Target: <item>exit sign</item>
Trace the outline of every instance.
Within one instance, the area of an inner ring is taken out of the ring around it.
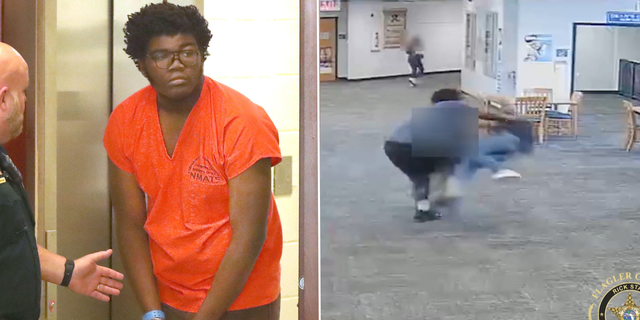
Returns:
[[[340,11],[340,0],[320,0],[320,11]]]

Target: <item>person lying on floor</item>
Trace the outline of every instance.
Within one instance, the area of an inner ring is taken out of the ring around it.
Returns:
[[[507,124],[498,122],[489,122],[481,123],[480,126],[486,128],[486,133],[479,138],[478,147],[478,154],[463,160],[457,171],[458,175],[465,179],[471,179],[479,169],[486,168],[493,172],[492,178],[496,180],[507,179],[518,179],[522,176],[517,172],[505,166],[505,162],[509,159],[518,154],[527,154],[531,152],[533,148],[533,137],[531,125],[526,121],[519,121],[515,120]],[[499,112],[510,117],[515,117],[515,109],[511,106],[505,105]]]
[[[455,166],[460,163],[461,157],[455,156],[455,151],[451,153],[441,152],[443,147],[452,150],[458,150],[469,147],[467,138],[452,139],[452,137],[467,137],[462,131],[469,131],[469,126],[465,127],[467,119],[463,117],[446,117],[447,114],[477,114],[479,119],[497,121],[508,121],[514,117],[504,115],[487,113],[469,106],[462,101],[464,98],[460,90],[454,89],[443,89],[435,92],[431,98],[432,108],[442,108],[435,111],[447,111],[455,109],[455,112],[433,112],[434,117],[422,119],[426,122],[418,124],[411,118],[400,123],[386,140],[384,146],[385,153],[392,163],[409,178],[413,185],[413,196],[415,203],[415,212],[414,221],[423,222],[440,218],[442,214],[431,205],[430,198],[430,176],[435,173],[440,181],[437,198],[458,197],[462,195],[451,188]],[[420,131],[419,138],[425,138],[430,142],[426,145],[422,142],[419,155],[414,147],[416,134],[413,129],[418,127]]]

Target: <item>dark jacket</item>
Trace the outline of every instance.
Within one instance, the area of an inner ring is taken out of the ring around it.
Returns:
[[[41,279],[40,264],[35,236],[35,217],[29,205],[19,172],[15,167],[6,153],[5,148],[0,146],[0,282],[0,320],[38,320],[40,313]]]

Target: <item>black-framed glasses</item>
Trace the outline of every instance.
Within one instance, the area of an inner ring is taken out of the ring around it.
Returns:
[[[158,52],[151,55],[146,55],[153,60],[157,68],[162,69],[168,69],[172,65],[176,58],[185,66],[192,66],[198,63],[199,53],[197,50],[182,50],[184,51],[170,52]]]

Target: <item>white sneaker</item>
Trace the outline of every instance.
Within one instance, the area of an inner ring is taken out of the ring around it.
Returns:
[[[415,87],[416,85],[416,79],[414,78],[409,78],[409,82],[411,87]]]
[[[429,200],[421,200],[417,202],[416,201],[416,206],[417,210],[422,212],[426,212],[430,210],[430,204]]]
[[[492,176],[493,180],[510,179],[508,178],[516,179],[520,179],[521,175],[517,172],[513,170],[507,169],[501,169]]]

